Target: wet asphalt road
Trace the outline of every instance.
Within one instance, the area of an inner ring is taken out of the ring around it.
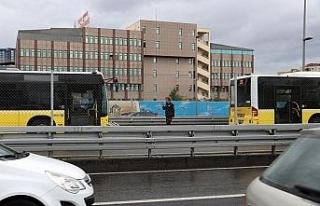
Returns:
[[[242,206],[244,201],[243,195],[249,183],[256,177],[266,168],[262,167],[256,168],[239,168],[217,169],[184,170],[166,171],[134,172],[110,173],[100,173],[90,174],[92,179],[93,185],[95,189],[95,205],[152,205],[156,206],[169,205],[215,205]],[[227,195],[236,195],[234,196],[225,196]]]

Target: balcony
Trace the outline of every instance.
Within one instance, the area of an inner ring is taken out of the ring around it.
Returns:
[[[207,43],[202,41],[198,39],[197,43],[197,47],[203,50],[208,51],[209,51],[209,45]]]
[[[209,92],[210,90],[210,85],[198,80],[197,83],[198,88],[201,89],[202,89]]]
[[[210,72],[201,68],[202,67],[197,67],[197,72],[198,74],[206,77],[209,78],[210,74]]]
[[[205,64],[210,65],[210,59],[207,57],[199,55],[197,55],[197,60],[200,61]]]

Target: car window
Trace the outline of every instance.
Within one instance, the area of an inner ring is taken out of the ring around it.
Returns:
[[[5,146],[2,144],[0,144],[0,156],[13,155],[17,154],[17,152],[16,152],[10,148]]]
[[[266,183],[288,192],[295,193],[295,194],[304,196],[308,193],[314,193],[310,196],[315,196],[320,197],[320,139],[308,137],[306,138],[300,138],[285,152],[261,175],[261,180]]]

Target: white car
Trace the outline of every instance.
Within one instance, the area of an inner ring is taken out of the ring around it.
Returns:
[[[91,206],[94,202],[94,193],[90,177],[81,169],[71,164],[58,160],[26,152],[19,153],[8,147],[0,143],[0,205],[3,206]]]
[[[310,129],[302,132],[300,137],[279,157],[271,164],[269,168],[264,171],[261,176],[252,181],[247,189],[246,196],[247,206],[320,206],[320,128]]]

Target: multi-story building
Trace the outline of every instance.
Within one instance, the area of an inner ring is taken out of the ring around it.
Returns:
[[[107,83],[115,77],[119,80],[119,89],[117,93],[111,88],[110,99],[142,99],[141,85],[143,80],[143,64],[142,59],[143,55],[142,38],[142,33],[137,31],[93,28],[85,28],[74,28],[62,29],[62,28],[38,30],[29,30],[19,31],[16,46],[18,53],[16,61],[16,67],[22,70],[39,71],[44,71],[54,69],[54,71],[68,71],[72,72],[83,71],[93,71],[97,70],[103,73]]]
[[[246,75],[250,74],[254,72],[254,58],[253,49],[229,46],[225,45],[211,43],[211,98],[214,100],[223,100],[228,99],[229,89],[229,80],[235,76]]]
[[[304,71],[317,72],[319,72],[320,70],[320,63],[309,63],[305,65]],[[278,71],[277,74],[283,74],[296,72],[300,72],[302,71],[301,67],[299,68],[294,68],[287,70]]]
[[[197,50],[196,45],[197,25],[189,23],[169,22],[157,21],[141,20],[126,28],[130,30],[143,31],[145,49],[144,54],[144,74],[143,91],[145,99],[164,99],[172,90],[176,90],[185,99],[192,99],[194,96],[194,82],[195,62]]]
[[[228,78],[232,77],[234,73],[239,74],[253,73],[253,50],[214,44],[210,43],[210,29],[198,28],[196,24],[190,23],[139,20],[125,30],[83,27],[85,28],[62,28],[35,30],[22,30],[18,32],[17,44],[16,67],[22,70],[34,70],[43,71],[47,70],[62,71],[92,71],[97,70],[103,73],[107,82],[116,77],[119,82],[119,89],[117,93],[112,85],[110,99],[127,100],[162,100],[174,90],[184,99],[189,100],[193,99],[202,100],[226,98],[228,90]]]
[[[0,48],[0,65],[13,65],[15,62],[15,48]]]
[[[319,72],[320,70],[320,63],[310,63],[305,66],[305,71],[315,71]]]

